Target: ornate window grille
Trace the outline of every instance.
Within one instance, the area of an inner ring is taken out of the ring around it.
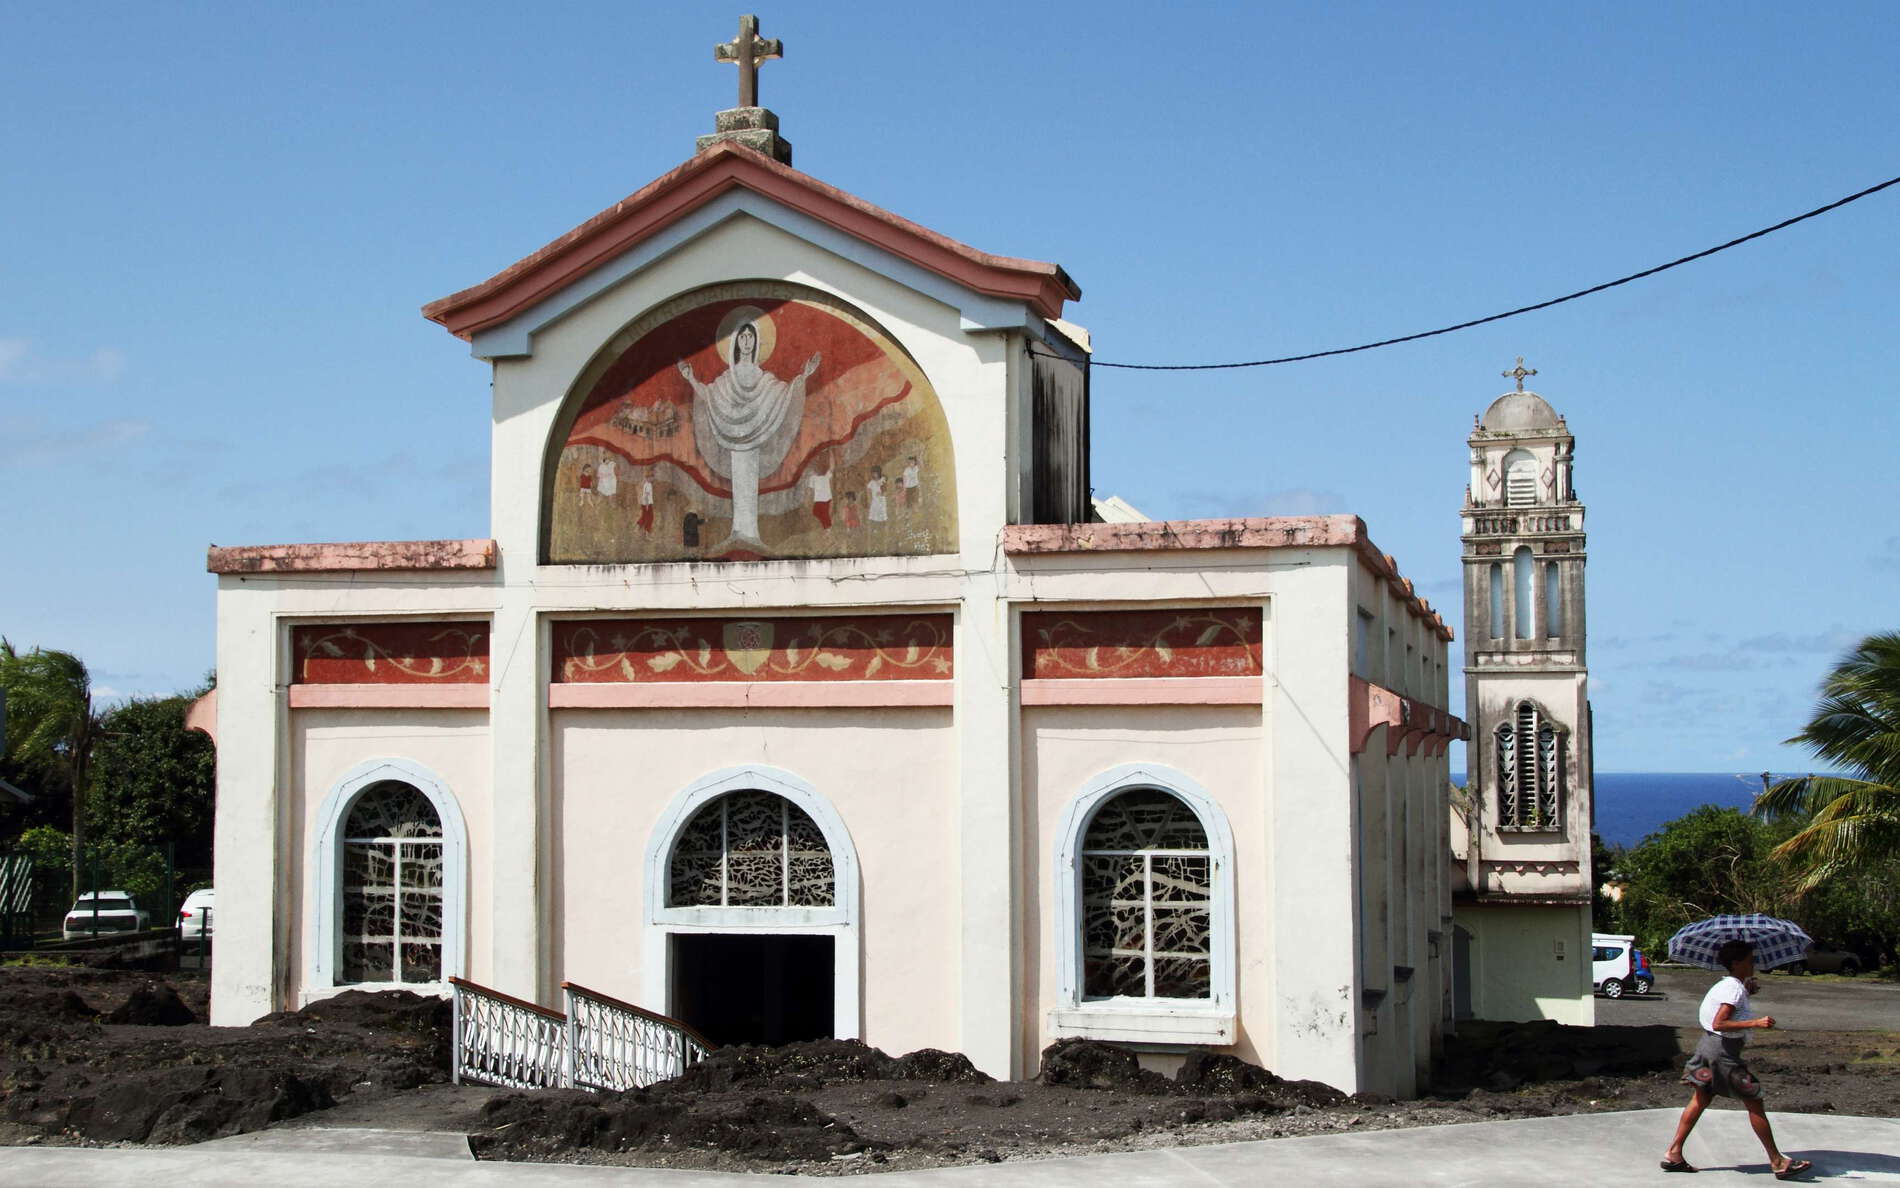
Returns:
[[[1160,790],[1138,789],[1116,795],[1101,805],[1088,825],[1079,857],[1082,907],[1083,998],[1211,999],[1212,862],[1207,835],[1195,813],[1181,799]]]
[[[439,816],[427,797],[415,787],[398,781],[382,781],[364,790],[351,805],[343,832],[341,916],[342,945],[339,983],[436,983],[441,980],[444,915],[443,873],[444,833]]]
[[[1520,700],[1510,717],[1494,731],[1498,788],[1498,824],[1500,829],[1553,832],[1562,830],[1565,774],[1563,763],[1564,732],[1550,722],[1533,702]]]
[[[681,832],[668,865],[668,907],[828,907],[835,903],[835,864],[822,831],[807,813],[787,799],[771,792],[748,790],[726,794],[702,807]]]

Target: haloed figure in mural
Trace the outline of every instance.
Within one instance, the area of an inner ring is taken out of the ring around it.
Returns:
[[[771,320],[754,306],[733,309],[721,323],[718,338],[730,367],[707,384],[699,381],[688,361],[680,360],[677,368],[693,390],[693,418],[697,445],[713,470],[730,480],[732,520],[729,545],[764,548],[758,525],[760,476],[776,471],[798,433],[803,415],[807,382],[821,362],[821,354],[814,352],[794,379],[784,380],[765,370],[762,364],[772,351],[775,337]]]

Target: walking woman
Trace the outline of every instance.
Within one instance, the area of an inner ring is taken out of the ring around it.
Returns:
[[[1790,1180],[1812,1169],[1811,1161],[1786,1157],[1778,1148],[1762,1100],[1762,1086],[1741,1058],[1747,1030],[1774,1028],[1773,1016],[1756,1016],[1750,1009],[1750,993],[1759,988],[1755,978],[1754,947],[1745,941],[1735,940],[1722,944],[1715,959],[1730,972],[1710,989],[1700,1004],[1699,1020],[1704,1033],[1687,1063],[1682,1080],[1693,1088],[1693,1096],[1682,1113],[1673,1140],[1659,1164],[1664,1172],[1697,1172],[1684,1158],[1683,1145],[1715,1094],[1737,1098],[1747,1110],[1750,1124],[1768,1156],[1771,1169],[1778,1180]]]

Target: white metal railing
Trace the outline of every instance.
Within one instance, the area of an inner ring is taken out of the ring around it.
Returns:
[[[707,1055],[713,1045],[690,1026],[574,984],[562,982],[566,1002],[569,1049],[573,1054],[573,1084],[580,1088],[614,1090],[640,1088],[678,1076]]]
[[[594,1090],[620,1090],[642,1087],[677,1076],[704,1057],[715,1046],[688,1025],[572,983],[562,983],[568,1012],[564,1014],[452,976],[453,1072],[455,1083],[477,1083],[519,1088],[579,1087]]]
[[[519,1088],[555,1088],[573,1084],[566,1018],[562,1014],[452,976],[453,1029],[452,1052],[454,1082],[485,1084]]]

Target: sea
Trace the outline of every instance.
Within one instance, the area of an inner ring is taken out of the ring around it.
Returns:
[[[1762,788],[1761,773],[1642,773],[1597,771],[1594,775],[1596,807],[1596,831],[1607,844],[1633,847],[1666,823],[1680,817],[1705,803],[1747,811]],[[1778,780],[1795,773],[1771,773],[1771,779]],[[1453,773],[1453,782],[1464,784],[1463,773]]]

